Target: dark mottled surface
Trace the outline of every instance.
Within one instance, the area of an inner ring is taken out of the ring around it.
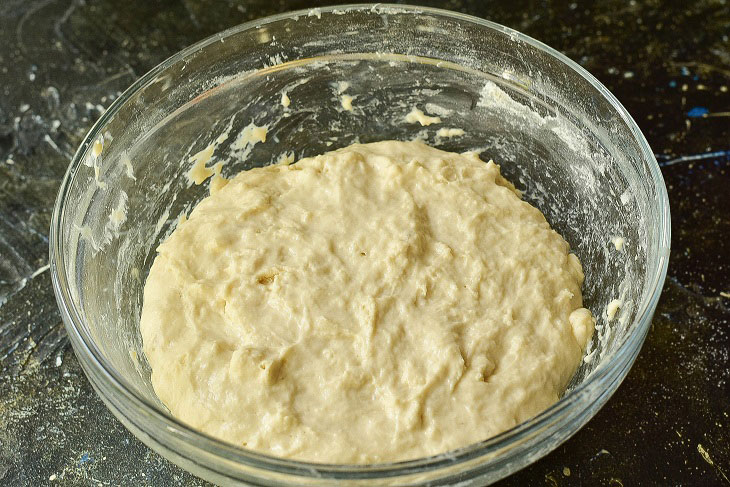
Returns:
[[[673,233],[669,275],[649,336],[633,369],[614,397],[588,425],[549,456],[504,481],[502,485],[730,485],[730,195],[730,6],[724,1],[528,1],[434,0],[421,3],[467,12],[511,26],[565,52],[604,82],[636,118],[662,164],[671,200]],[[130,82],[177,50],[224,28],[275,12],[327,4],[313,1],[142,1],[4,0],[0,9],[0,485],[200,485],[204,483],[174,466],[143,446],[112,417],[90,387],[68,343],[56,307],[47,270],[48,227],[55,193],[73,152],[92,123]]]

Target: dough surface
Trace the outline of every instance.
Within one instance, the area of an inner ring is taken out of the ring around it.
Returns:
[[[581,304],[582,267],[562,237],[552,230],[540,211],[525,202],[492,162],[485,163],[475,154],[446,153],[419,142],[384,142],[352,146],[289,165],[278,165],[244,171],[199,204],[159,248],[145,285],[141,331],[156,393],[173,414],[193,427],[232,443],[277,456],[327,463],[380,463],[433,455],[483,440],[532,417],[556,401],[576,369],[593,331],[593,316]]]

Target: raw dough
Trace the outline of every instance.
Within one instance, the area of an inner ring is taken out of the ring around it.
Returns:
[[[423,111],[415,107],[405,116],[405,121],[408,123],[420,123],[421,126],[427,126],[431,125],[435,123],[441,123],[440,117],[436,116],[435,117],[426,115]]]
[[[485,439],[527,420],[556,401],[575,371],[593,331],[593,316],[581,304],[582,265],[537,209],[522,200],[494,163],[485,163],[476,155],[447,153],[418,142],[389,141],[348,147],[289,165],[278,165],[244,171],[197,206],[160,247],[145,286],[141,330],[156,392],[174,415],[204,432],[242,446],[278,456],[319,462],[360,463],[396,461],[440,453]]]

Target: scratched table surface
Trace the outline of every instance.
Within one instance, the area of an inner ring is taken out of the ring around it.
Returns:
[[[547,457],[503,481],[504,486],[541,485],[730,485],[730,147],[730,6],[724,1],[653,1],[605,0],[593,2],[502,0],[421,1],[421,3],[465,12],[508,25],[559,49],[597,76],[623,103],[645,133],[662,168],[670,195],[673,235],[668,277],[649,335],[631,372],[611,400],[588,425]],[[48,238],[51,210],[60,181],[83,135],[116,97],[139,76],[181,48],[235,24],[285,10],[321,6],[325,2],[264,0],[146,1],[3,0],[0,6],[0,485],[206,485],[145,447],[112,417],[90,386],[72,351],[55,304],[48,269]]]

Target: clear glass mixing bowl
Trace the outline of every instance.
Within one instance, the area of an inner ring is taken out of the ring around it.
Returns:
[[[655,160],[640,130],[619,102],[591,75],[558,52],[509,28],[466,15],[425,8],[377,5],[315,9],[266,18],[219,33],[174,55],[131,86],[95,124],[76,154],[61,187],[53,216],[50,247],[52,280],[65,325],[77,355],[93,386],[117,418],[147,445],[189,471],[219,484],[306,485],[484,484],[498,479],[540,458],[577,431],[605,403],[628,372],[647,333],[666,272],[669,251],[670,221],[666,190]],[[170,415],[153,392],[138,328],[144,281],[158,245],[172,230],[178,218],[208,193],[206,185],[188,185],[191,157],[213,143],[215,161],[225,161],[224,176],[276,161],[285,152],[300,158],[358,142],[416,137],[449,151],[482,150],[482,157],[500,162],[503,172],[569,241],[586,269],[584,301],[599,320],[591,350],[562,399],[542,414],[498,436],[447,454],[398,463],[375,465],[324,465],[273,458],[227,444],[193,430]],[[266,142],[247,147],[237,136],[251,123],[269,126]],[[403,121],[414,106],[443,121],[427,127]],[[604,308],[615,298],[623,303],[615,319],[608,320]],[[444,127],[464,129],[463,136],[440,137],[437,130]],[[341,94],[353,96],[353,111],[343,108]],[[622,237],[626,244],[619,252],[610,240]],[[281,93],[286,93],[292,103],[284,108]]]

